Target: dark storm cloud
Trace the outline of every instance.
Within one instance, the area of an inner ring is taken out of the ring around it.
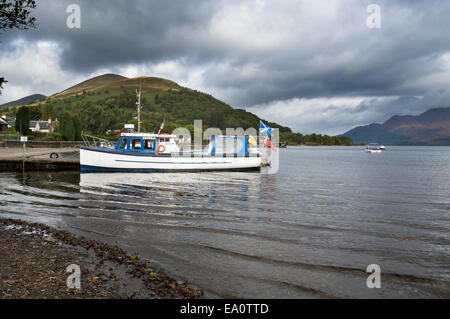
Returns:
[[[450,2],[436,1],[432,4],[419,2],[381,2],[383,27],[379,30],[369,29],[365,26],[364,5],[354,5],[350,9],[337,6],[335,10],[343,10],[331,21],[320,21],[316,22],[328,24],[323,30],[307,29],[310,37],[318,40],[302,42],[301,31],[298,40],[286,44],[282,47],[276,47],[266,56],[255,58],[250,55],[247,60],[241,56],[236,58],[239,62],[226,70],[208,69],[205,75],[206,82],[225,88],[236,90],[234,100],[245,105],[252,105],[271,101],[302,97],[308,98],[322,96],[352,96],[421,95],[438,83],[433,83],[417,86],[412,83],[416,80],[442,71],[441,55],[450,51],[450,37],[448,31],[450,27]],[[252,61],[256,63],[260,71],[253,77],[240,77],[239,68]],[[361,12],[360,16],[353,18],[354,12]],[[302,21],[298,21],[298,28],[302,29]],[[294,36],[299,30],[291,30]]]
[[[163,60],[177,59],[189,53],[189,47],[195,45],[195,35],[212,14],[213,10],[208,1],[197,0],[193,1],[163,1],[135,0],[131,1],[115,0],[80,0],[60,1],[38,0],[38,7],[35,13],[37,17],[37,29],[24,32],[7,32],[9,38],[23,37],[30,41],[45,40],[57,41],[63,48],[61,64],[64,68],[80,72],[92,72],[94,69],[127,63],[156,62]],[[69,29],[66,25],[66,20],[69,15],[66,11],[67,6],[72,3],[79,4],[81,11],[81,29]]]

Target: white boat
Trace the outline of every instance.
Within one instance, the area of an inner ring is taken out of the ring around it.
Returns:
[[[88,136],[84,135],[85,146],[80,147],[80,164],[82,172],[123,171],[147,172],[156,171],[225,171],[259,170],[261,166],[261,152],[256,148],[249,147],[248,136],[213,136],[206,150],[192,151],[182,147],[183,138],[176,135],[141,133],[122,133],[115,146],[110,145],[106,140],[100,141],[99,146],[88,146],[87,140]]]
[[[370,143],[366,146],[365,151],[365,152],[370,153],[381,153],[381,150],[378,144],[376,143]]]
[[[109,141],[86,135],[82,135],[85,146],[80,147],[80,162],[81,172],[99,172],[122,171],[147,172],[158,171],[207,171],[260,170],[262,161],[261,154],[258,148],[249,146],[249,136],[213,136],[206,150],[191,150],[190,137],[187,141],[180,135],[159,134],[164,126],[165,118],[158,133],[140,133],[140,111],[141,107],[140,103],[141,91],[136,90],[137,96],[138,133],[134,132],[134,124],[126,124],[124,129],[128,129],[128,133],[121,133],[120,137],[115,146]],[[94,142],[91,146],[90,140]]]

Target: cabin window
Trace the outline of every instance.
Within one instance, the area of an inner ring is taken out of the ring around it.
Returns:
[[[119,144],[119,149],[125,149],[125,148],[127,144],[127,139],[125,138],[124,137],[121,141],[120,146]]]
[[[144,149],[148,150],[152,150],[154,147],[153,148],[154,142],[153,140],[145,140],[144,143]]]
[[[141,139],[131,139],[130,148],[133,149],[139,149],[140,151],[141,147]]]

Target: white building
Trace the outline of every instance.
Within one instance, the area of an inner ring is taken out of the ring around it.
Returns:
[[[48,121],[30,121],[30,126],[29,124],[30,131],[35,132],[40,132],[49,133],[53,132],[53,122],[50,118]]]

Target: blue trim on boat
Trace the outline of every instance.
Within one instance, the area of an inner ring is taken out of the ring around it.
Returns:
[[[139,163],[160,164],[230,164],[233,162],[165,162],[147,161],[139,161],[121,160],[115,160],[116,162],[120,162]]]
[[[98,147],[94,148],[90,147],[80,146],[80,150],[81,149],[98,152],[109,153],[126,155],[135,156],[157,156],[154,151],[150,150],[144,150],[146,151],[138,150],[134,150],[118,149],[114,149],[102,147]],[[170,156],[170,154],[167,155]]]
[[[171,154],[155,154],[154,151],[147,150],[143,151],[141,150],[137,150],[133,151],[120,149],[102,148],[98,147],[94,148],[90,147],[80,146],[80,149],[91,151],[108,153],[125,155],[134,156],[159,157],[171,157]],[[250,157],[248,156],[242,155],[234,153],[234,154],[207,155],[202,155],[201,157],[207,157],[205,158],[214,157]],[[178,157],[182,158],[187,156],[179,155]],[[186,157],[194,157],[193,154],[189,154],[192,155]],[[258,153],[258,155],[254,157],[260,157]],[[201,158],[197,154],[196,158],[197,157]]]
[[[240,168],[235,168],[229,169],[231,168],[215,169],[161,169],[143,168],[139,169],[131,168],[112,168],[96,166],[86,165],[80,165],[80,173],[87,173],[110,172],[200,172],[223,171],[260,171],[260,167]]]

